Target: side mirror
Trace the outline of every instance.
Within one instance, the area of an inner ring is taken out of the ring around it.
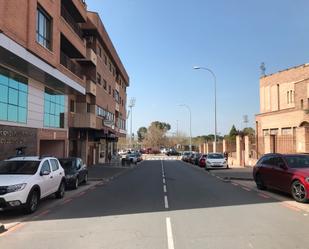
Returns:
[[[46,176],[50,174],[50,172],[48,171],[41,171],[40,174],[40,176]]]

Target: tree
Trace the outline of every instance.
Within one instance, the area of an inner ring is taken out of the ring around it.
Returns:
[[[242,131],[245,136],[254,136],[255,134],[255,130],[251,127],[246,127],[248,128],[244,128],[243,131]]]
[[[230,139],[232,139],[236,138],[236,137],[239,133],[236,128],[235,125],[233,125],[230,131],[229,135]]]
[[[147,130],[146,139],[145,137],[144,143],[147,147],[156,148],[158,148],[163,145],[166,144],[166,131],[158,127],[156,124],[152,123]]]
[[[171,129],[171,125],[167,123],[158,121],[155,121],[150,124],[153,125],[162,130],[165,130],[166,132],[170,130]]]
[[[147,128],[145,127],[140,127],[137,132],[138,137],[138,141],[141,142],[143,142],[146,137],[147,133]]]

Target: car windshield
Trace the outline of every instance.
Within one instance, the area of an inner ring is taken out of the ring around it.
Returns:
[[[185,152],[184,155],[187,156],[191,154],[190,152]]]
[[[221,154],[210,154],[206,157],[209,159],[224,159],[224,156]]]
[[[40,162],[41,161],[1,161],[0,164],[0,175],[12,174],[21,175],[33,175],[37,172]]]
[[[294,168],[309,168],[309,156],[305,155],[297,155],[295,156],[286,156],[285,158],[287,162],[289,167]]]
[[[59,161],[62,167],[65,169],[70,170],[68,169],[73,169],[75,165],[75,160],[69,159],[59,159]]]

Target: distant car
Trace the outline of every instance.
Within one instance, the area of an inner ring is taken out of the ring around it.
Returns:
[[[271,188],[291,194],[294,199],[298,202],[304,203],[309,201],[309,154],[267,154],[262,157],[259,160],[256,164],[253,169],[253,176],[256,183],[258,189],[262,189]]]
[[[138,152],[134,152],[132,153],[128,153],[126,157],[126,160],[132,163],[137,164],[137,162],[143,161],[142,160],[142,155]]]
[[[190,156],[188,158],[188,162],[192,164],[194,164],[195,158],[195,154],[197,153],[193,152],[192,152]]]
[[[181,159],[182,161],[187,162],[188,162],[189,158],[190,157],[192,153],[187,151],[183,152]]]
[[[167,151],[166,154],[168,156],[179,156],[182,154],[178,152],[174,149],[171,149]]]
[[[77,189],[81,183],[87,183],[88,179],[88,171],[87,167],[81,158],[73,157],[69,158],[60,158],[59,161],[64,169],[65,170],[65,174],[66,186],[69,188]]]
[[[55,193],[57,198],[63,198],[65,193],[65,173],[58,160],[53,157],[28,157],[17,157],[6,160],[0,162],[0,210],[3,210],[17,208],[23,208],[26,213],[32,213],[36,211],[39,205],[40,200]]]
[[[203,154],[199,159],[198,166],[201,167],[205,167],[206,165],[207,154]]]
[[[192,163],[195,165],[198,165],[199,161],[200,157],[201,159],[202,154],[200,153],[195,153],[192,159]]]
[[[222,153],[209,153],[207,156],[206,160],[205,169],[218,168],[229,168],[227,161]]]
[[[166,148],[161,148],[163,149],[160,149],[161,154],[165,154],[170,150]]]

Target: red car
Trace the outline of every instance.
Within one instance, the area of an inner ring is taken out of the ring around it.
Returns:
[[[202,155],[199,159],[199,162],[198,163],[199,167],[205,167],[206,165],[207,154]]]
[[[275,189],[291,194],[294,199],[299,202],[309,202],[309,155],[305,154],[266,154],[261,158],[254,167],[253,172],[253,176],[256,183],[258,189],[263,189],[270,188]]]

